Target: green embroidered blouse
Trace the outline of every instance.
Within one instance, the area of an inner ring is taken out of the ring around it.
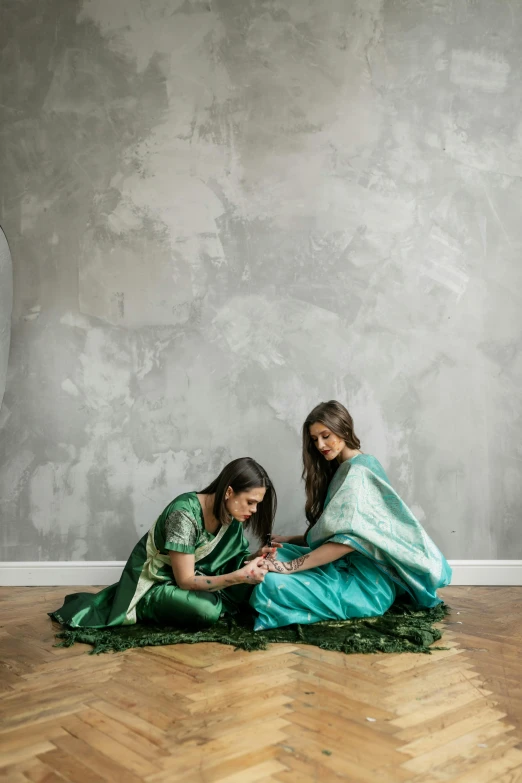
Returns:
[[[209,533],[205,527],[202,507],[195,491],[179,495],[164,511],[160,518],[157,544],[164,544],[157,547],[162,551],[174,551],[183,553],[194,554],[197,549],[215,539],[216,534]]]

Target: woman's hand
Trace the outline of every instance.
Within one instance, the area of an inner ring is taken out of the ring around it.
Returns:
[[[271,572],[282,573],[289,573],[285,569],[282,562],[277,560],[275,556],[268,555],[264,562],[265,562],[265,566],[267,571]]]
[[[267,559],[260,557],[248,562],[240,569],[236,573],[242,582],[253,584],[261,583],[264,579],[267,572]]]
[[[273,543],[271,547],[264,546],[257,552],[252,556],[254,559],[271,555],[275,555],[276,550],[283,545],[279,543]]]
[[[265,561],[267,569],[272,572],[276,572],[282,574],[290,574],[296,571],[304,570],[311,567],[305,563],[310,558],[310,554],[307,554],[290,561],[279,561],[274,557],[268,556]]]
[[[290,574],[303,571],[333,562],[348,554],[353,551],[353,548],[343,544],[333,543],[326,543],[312,551],[309,549],[307,553],[289,561],[279,561],[269,554],[265,561],[266,567],[269,571],[284,574]]]

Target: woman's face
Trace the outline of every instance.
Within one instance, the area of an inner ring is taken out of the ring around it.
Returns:
[[[262,502],[266,493],[266,487],[253,488],[246,491],[236,493],[230,486],[225,496],[225,506],[229,514],[234,518],[241,522],[246,522],[257,510],[258,504]]]
[[[341,453],[345,446],[345,441],[340,438],[324,425],[320,422],[316,422],[310,426],[309,431],[312,440],[318,450],[328,462],[337,458]]]

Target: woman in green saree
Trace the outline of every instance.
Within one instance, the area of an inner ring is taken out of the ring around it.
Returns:
[[[255,555],[250,555],[243,529],[248,527],[262,541],[271,531],[277,503],[275,490],[265,470],[251,458],[239,458],[228,464],[211,484],[200,492],[189,492],[178,496],[164,509],[148,533],[144,535],[132,551],[119,582],[95,594],[79,593],[67,595],[63,606],[50,614],[51,618],[70,628],[84,627],[101,628],[141,623],[200,627],[215,623],[223,613],[234,613],[247,605],[254,585],[262,581],[266,573],[266,561],[263,556],[276,550],[264,547]]]
[[[429,608],[441,603],[435,590],[450,583],[451,570],[444,557],[408,508],[393,489],[383,468],[375,457],[362,453],[359,440],[353,431],[353,420],[346,408],[336,401],[319,404],[308,416],[303,427],[303,454],[308,530],[304,536],[288,537],[275,536],[274,541],[284,544],[275,555],[268,555],[267,562],[270,572],[252,593],[251,605],[257,613],[255,631],[296,623],[306,624],[326,620],[381,615],[388,610],[398,595],[407,594],[417,606]]]

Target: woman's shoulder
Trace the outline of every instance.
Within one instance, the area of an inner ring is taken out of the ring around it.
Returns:
[[[201,507],[196,491],[191,492],[185,492],[175,497],[168,505],[163,512],[168,515],[174,511],[182,511],[189,515],[197,520],[199,520],[201,516]]]
[[[374,456],[365,452],[361,452],[361,453],[357,455],[350,460],[351,464],[354,465],[380,464],[379,460]]]
[[[387,481],[388,481],[387,475],[380,461],[373,455],[365,453],[361,453],[351,460],[351,467],[365,468]]]

